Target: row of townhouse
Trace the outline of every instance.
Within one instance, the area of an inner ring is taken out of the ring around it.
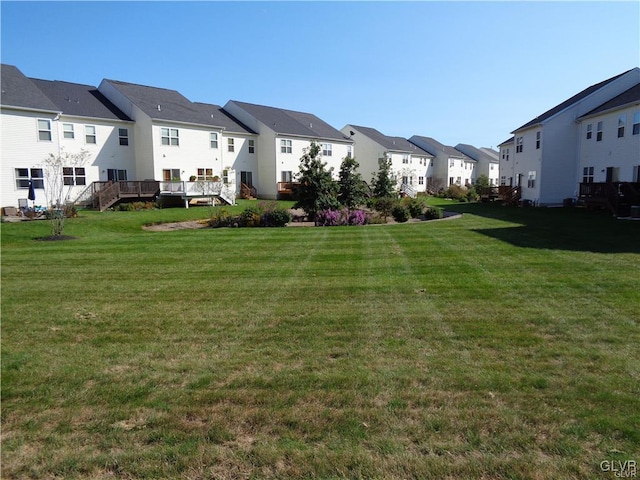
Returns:
[[[520,187],[522,199],[541,205],[561,204],[569,199],[580,200],[594,192],[592,184],[640,184],[640,69],[636,67],[585,89],[511,132],[514,136],[499,145],[500,165],[500,185]]]
[[[25,202],[30,183],[35,187],[37,205],[48,204],[43,160],[51,154],[88,152],[90,158],[85,165],[64,168],[64,183],[72,189],[71,198],[79,198],[94,186],[121,182],[151,180],[163,185],[204,181],[220,182],[233,190],[231,201],[245,187],[257,197],[273,199],[290,192],[291,183],[295,181],[301,157],[311,141],[316,141],[322,146],[322,157],[337,179],[341,161],[348,156],[355,157],[360,165],[359,171],[368,182],[378,170],[380,158],[389,158],[398,187],[411,194],[443,188],[452,184],[473,184],[479,175],[487,175],[493,185],[498,183],[498,152],[462,144],[452,147],[446,146],[429,137],[415,136],[409,139],[387,136],[372,128],[350,125],[338,130],[312,114],[230,100],[223,106],[191,101],[175,90],[104,79],[98,87],[67,82],[27,78],[16,66],[2,65],[1,124],[2,173],[0,182],[2,206],[15,206]],[[159,189],[171,194],[169,185]]]

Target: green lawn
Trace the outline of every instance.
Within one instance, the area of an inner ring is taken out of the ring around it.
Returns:
[[[360,227],[143,231],[142,224],[208,217],[209,209],[170,209],[145,212],[85,212],[67,222],[65,233],[78,239],[55,242],[33,240],[49,234],[47,222],[2,223],[2,478],[234,479],[238,478],[557,479],[615,478],[614,473],[600,471],[603,460],[640,460],[640,222],[620,221],[574,209],[522,209],[436,201],[464,214],[462,218],[413,224]]]

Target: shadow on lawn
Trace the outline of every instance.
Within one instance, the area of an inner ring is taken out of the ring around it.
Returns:
[[[598,253],[640,253],[640,221],[620,220],[606,214],[589,212],[581,208],[531,208],[505,207],[498,204],[475,204],[447,205],[446,210],[455,212],[471,214],[503,221],[521,224],[521,226],[513,227],[476,229],[474,231],[520,247],[529,248],[568,250],[575,251],[586,251]]]

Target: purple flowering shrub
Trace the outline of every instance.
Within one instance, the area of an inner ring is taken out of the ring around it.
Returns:
[[[316,216],[316,226],[334,226],[357,225],[363,225],[367,224],[369,219],[367,213],[361,210],[348,211],[345,209],[340,210],[321,210]]]

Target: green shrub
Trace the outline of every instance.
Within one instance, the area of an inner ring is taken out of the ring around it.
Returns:
[[[223,227],[227,227],[231,225],[237,219],[231,215],[229,213],[226,209],[215,209],[209,220],[209,226],[214,228]]]
[[[288,210],[280,209],[276,209],[272,210],[269,210],[263,213],[261,217],[260,224],[261,226],[270,227],[283,227],[292,220],[291,214]]]
[[[422,215],[425,208],[425,205],[421,199],[415,198],[405,197],[402,203],[408,210],[412,218],[417,218]]]
[[[443,218],[443,213],[442,209],[435,207],[429,207],[425,210],[424,215],[425,219],[430,220],[439,219]]]
[[[393,217],[396,222],[403,223],[409,220],[410,216],[409,209],[402,205],[398,204],[399,205],[394,206],[391,213]]]

